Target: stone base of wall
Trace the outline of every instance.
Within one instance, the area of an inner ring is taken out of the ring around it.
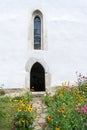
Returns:
[[[15,88],[11,89],[0,89],[5,91],[5,95],[3,96],[11,96],[12,97],[21,95],[26,92],[29,91],[28,89],[24,88]],[[52,96],[54,94],[56,89],[58,88],[56,87],[50,87],[50,88],[43,92],[44,91],[40,92],[31,92],[34,98],[35,95],[35,97],[39,97],[43,95],[47,92],[51,94]]]

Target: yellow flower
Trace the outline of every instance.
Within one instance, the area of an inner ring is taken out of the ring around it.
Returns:
[[[36,114],[36,118],[40,117],[38,116],[40,115]]]
[[[7,114],[8,117],[12,117],[12,115],[11,114]]]
[[[47,117],[48,121],[52,121],[54,119],[50,116]]]
[[[61,93],[58,95],[61,97],[63,97],[63,94]]]
[[[66,118],[66,116],[67,115],[63,114],[63,117]]]
[[[21,104],[22,102],[24,101],[20,99]]]
[[[32,105],[31,104],[28,108],[27,106],[27,110],[31,112],[33,108],[32,109]]]
[[[25,112],[28,110],[24,109],[24,113]]]
[[[74,104],[75,107],[78,107],[82,104],[79,103]]]
[[[62,128],[58,127],[54,130],[60,130]]]
[[[25,105],[25,103],[20,104],[24,107]]]
[[[15,102],[19,101],[15,99],[14,102]]]
[[[20,121],[23,123],[26,121],[23,119]]]
[[[14,104],[11,104],[10,107],[13,108],[14,106]]]
[[[61,110],[58,110],[58,112],[61,112]]]
[[[21,112],[21,108],[18,108],[18,112]]]

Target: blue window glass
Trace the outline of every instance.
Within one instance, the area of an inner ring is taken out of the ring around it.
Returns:
[[[34,19],[34,49],[41,49],[41,20],[39,16],[36,16]]]

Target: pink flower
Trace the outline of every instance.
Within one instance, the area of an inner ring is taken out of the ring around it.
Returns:
[[[41,127],[44,127],[45,126],[45,122],[41,122],[39,123]]]
[[[42,127],[44,127],[46,123],[45,120],[46,119],[41,119],[43,120],[39,122],[39,125]]]
[[[85,106],[81,108],[81,110],[85,115],[87,112],[87,106]]]

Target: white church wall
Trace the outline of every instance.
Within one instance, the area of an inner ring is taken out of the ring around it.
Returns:
[[[73,83],[76,79],[76,77],[75,72],[78,71],[87,74],[87,54],[86,49],[87,51],[87,4],[86,0],[79,0],[75,1],[69,0],[60,0],[58,1],[54,0],[50,0],[50,2],[45,0],[36,0],[28,1],[21,0],[21,4],[18,0],[13,1],[9,0],[3,0],[0,5],[0,85],[2,86],[11,88],[12,87],[24,87],[25,85],[25,74],[26,76],[25,66],[28,60],[33,57],[37,59],[42,59],[48,64],[50,73],[51,73],[51,86],[58,85],[59,85],[64,81],[69,81]],[[46,37],[45,41],[47,46],[45,51],[35,51],[30,49],[31,47],[31,39],[30,35],[31,23],[32,12],[37,9],[38,9],[42,11],[45,25],[45,30],[44,34]]]

